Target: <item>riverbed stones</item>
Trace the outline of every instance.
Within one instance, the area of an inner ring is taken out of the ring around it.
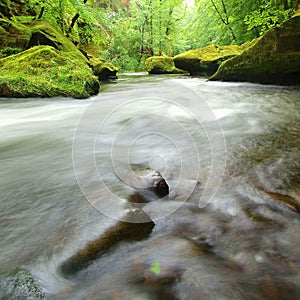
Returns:
[[[15,274],[11,274],[8,276],[3,278],[0,282],[0,299],[29,299],[33,300],[40,299],[47,299],[45,294],[37,282],[28,271],[22,270],[18,270]]]
[[[296,16],[285,22],[279,27],[271,29],[261,37],[255,41],[255,43],[241,54],[233,58],[222,63],[216,74],[212,76],[211,80],[238,81],[245,81],[269,84],[282,84],[286,85],[295,84],[300,84],[300,16]]]
[[[63,263],[61,264],[60,268],[63,274],[68,276],[76,273],[85,267],[86,267],[93,261],[108,251],[114,246],[123,241],[128,241],[126,242],[142,240],[147,237],[151,232],[155,224],[141,209],[134,209],[129,211],[122,219],[121,221],[117,221],[114,226],[111,227],[107,230],[97,239],[89,242],[84,248],[80,249]]]

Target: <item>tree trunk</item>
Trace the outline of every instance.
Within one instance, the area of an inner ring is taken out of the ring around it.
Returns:
[[[41,9],[39,14],[37,18],[39,21],[42,17],[44,12],[45,7],[44,9],[44,5]]]
[[[78,14],[77,12],[74,17],[73,17],[70,25],[68,29],[67,36],[68,37],[76,23],[80,16],[79,12]],[[87,2],[87,0],[84,0],[83,3],[86,4]]]
[[[232,28],[229,21],[229,18],[226,7],[224,0],[221,0],[223,10],[224,14],[224,17],[216,5],[214,1],[215,0],[211,0],[211,2],[220,19],[224,25],[226,25],[229,30],[231,35],[234,41],[235,39],[236,41],[236,37]]]

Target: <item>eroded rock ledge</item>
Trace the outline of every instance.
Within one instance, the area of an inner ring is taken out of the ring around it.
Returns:
[[[211,78],[211,80],[238,81],[244,81],[271,84],[283,84],[285,85],[300,84],[300,16],[295,16],[278,27],[270,30],[260,38],[241,54],[222,63],[217,72]]]

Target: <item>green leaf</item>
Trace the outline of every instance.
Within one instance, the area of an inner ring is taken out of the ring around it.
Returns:
[[[160,266],[160,262],[157,260],[153,262],[150,266],[150,271],[154,273],[156,275],[160,275],[161,270]]]

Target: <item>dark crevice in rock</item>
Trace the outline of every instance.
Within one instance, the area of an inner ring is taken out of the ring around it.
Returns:
[[[30,48],[34,46],[44,45],[51,46],[58,50],[60,50],[59,49],[61,45],[59,45],[49,38],[44,34],[41,32],[36,32],[34,33],[33,33],[28,43],[28,44],[27,48]]]

